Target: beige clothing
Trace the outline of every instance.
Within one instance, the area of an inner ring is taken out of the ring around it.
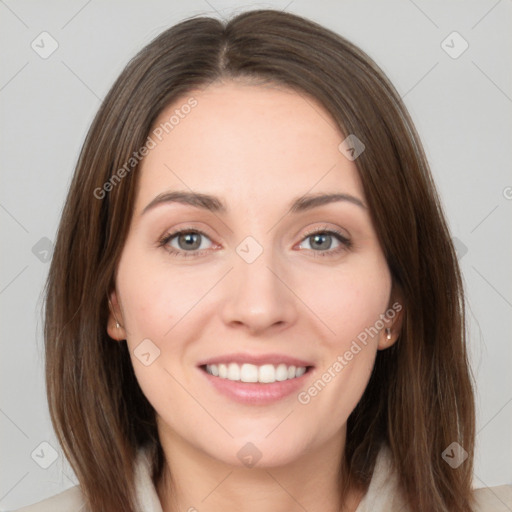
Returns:
[[[373,476],[368,491],[358,506],[356,512],[412,512],[405,507],[399,490],[397,475],[392,469],[389,448],[383,447],[377,459]],[[142,451],[136,465],[136,487],[139,504],[139,512],[162,512],[162,508],[150,475],[150,461]],[[17,512],[86,512],[80,489],[78,485],[60,494],[36,504],[18,510]],[[505,485],[503,486],[474,490],[478,505],[477,512],[510,512],[512,508],[512,486]]]

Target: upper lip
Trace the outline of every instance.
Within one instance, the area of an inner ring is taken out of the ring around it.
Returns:
[[[284,364],[288,366],[304,367],[313,366],[312,363],[301,359],[281,354],[267,354],[255,355],[239,353],[234,353],[232,354],[226,354],[206,359],[198,363],[198,366],[200,366],[225,363],[223,364],[236,363],[240,365],[245,363],[260,366],[266,364],[271,364],[275,365]]]

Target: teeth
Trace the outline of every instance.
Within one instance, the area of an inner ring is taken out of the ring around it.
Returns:
[[[277,368],[275,374],[275,379],[278,381],[282,381],[287,380],[288,376],[288,369],[286,365],[282,364],[279,364]]]
[[[272,383],[278,381],[284,381],[302,376],[306,371],[306,367],[287,366],[286,364],[280,364],[276,366],[269,364],[265,364],[261,366],[257,366],[252,364],[242,364],[241,366],[236,363],[228,363],[230,364],[206,365],[206,371],[211,375],[230,380],[251,383],[259,382],[262,383]]]
[[[250,364],[243,364],[240,370],[240,380],[243,382],[258,382],[259,378],[259,371],[257,366]],[[231,380],[237,380],[236,378]],[[234,363],[233,364],[238,365]]]
[[[240,368],[238,364],[232,363],[228,365],[227,375],[227,379],[230,380],[236,381],[240,380]]]
[[[275,368],[274,366],[270,364],[265,364],[267,365],[260,366],[258,370],[257,368],[258,377],[258,381],[262,383],[270,383],[275,382]]]

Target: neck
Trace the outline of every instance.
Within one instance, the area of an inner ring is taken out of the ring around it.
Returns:
[[[267,467],[248,467],[231,465],[215,459],[176,436],[164,435],[161,439],[166,461],[163,476],[157,484],[157,490],[164,512],[200,512],[204,510],[211,512],[259,512],[264,509],[279,512],[305,511],[312,512],[355,512],[363,494],[359,489],[345,489],[346,470],[343,460],[345,429],[342,435],[289,463]]]

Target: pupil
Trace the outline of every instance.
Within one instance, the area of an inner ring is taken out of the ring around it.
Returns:
[[[315,246],[316,244],[317,248],[320,248],[329,249],[330,247],[330,235],[326,235],[319,234],[315,235],[314,234],[313,240],[314,238],[313,245]],[[328,241],[327,245],[322,247],[322,242],[325,242],[326,240]]]
[[[196,249],[200,246],[199,235],[198,233],[187,233],[189,234],[181,235],[180,240],[180,246],[183,241],[185,246],[188,249]]]

